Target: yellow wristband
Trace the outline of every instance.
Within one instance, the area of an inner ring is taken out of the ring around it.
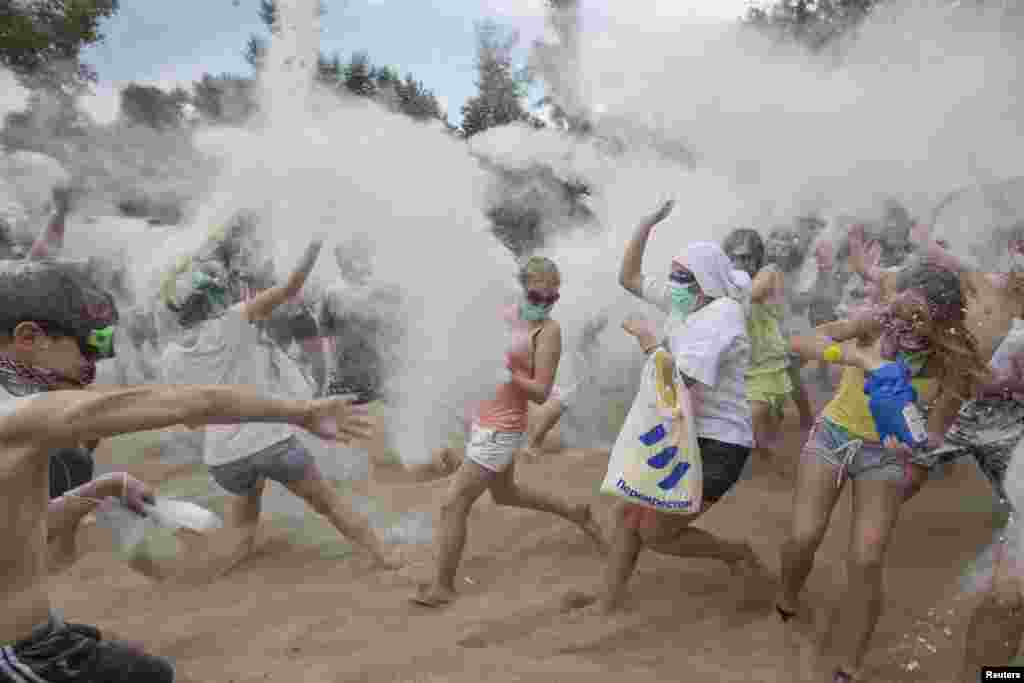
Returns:
[[[842,358],[842,351],[839,344],[834,343],[825,348],[823,355],[823,361],[831,363],[838,363]]]

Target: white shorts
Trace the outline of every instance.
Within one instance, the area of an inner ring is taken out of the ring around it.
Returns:
[[[524,447],[526,436],[526,432],[504,432],[491,428],[483,427],[474,423],[471,427],[470,435],[466,450],[466,458],[486,469],[499,474],[511,464],[517,451]]]

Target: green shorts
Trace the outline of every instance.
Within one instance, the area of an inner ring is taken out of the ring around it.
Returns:
[[[763,402],[768,404],[771,411],[776,417],[781,417],[783,413],[783,407],[793,391],[793,386],[787,367],[776,370],[746,375],[746,389],[748,402]]]

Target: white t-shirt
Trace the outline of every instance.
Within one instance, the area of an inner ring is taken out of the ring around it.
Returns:
[[[745,376],[750,360],[750,344],[743,307],[737,301],[723,297],[691,314],[684,321],[671,314],[671,300],[667,281],[645,276],[643,291],[644,299],[669,315],[665,331],[677,370],[698,382],[690,388],[694,401],[695,420],[698,436],[740,446],[753,447],[752,415],[746,395]]]
[[[310,399],[312,391],[293,361],[260,337],[258,328],[242,316],[240,305],[235,305],[221,317],[205,321],[184,347],[177,343],[170,343],[164,352],[162,366],[166,383],[187,384],[246,385],[262,395],[290,399]],[[293,436],[299,431],[288,424],[249,423],[240,425],[216,425],[207,427],[204,460],[208,466],[221,465],[247,457]]]

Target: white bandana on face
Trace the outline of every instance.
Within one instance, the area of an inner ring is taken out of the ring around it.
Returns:
[[[751,278],[745,272],[734,269],[730,260],[718,244],[711,242],[695,242],[686,246],[674,260],[688,268],[694,275],[704,295],[714,298],[726,297],[734,299],[747,308],[751,287]]]

